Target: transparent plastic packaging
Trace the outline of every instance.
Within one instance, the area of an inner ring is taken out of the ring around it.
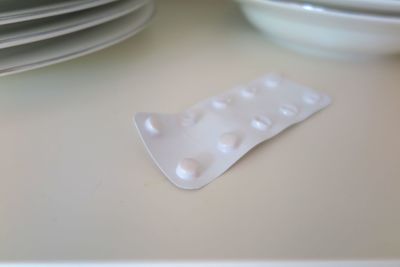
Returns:
[[[147,150],[157,165],[169,180],[178,187],[184,189],[198,189],[206,185],[221,175],[243,156],[260,143],[273,137],[288,127],[305,119],[330,104],[330,97],[284,78],[278,74],[272,73],[246,85],[238,86],[222,94],[205,100],[178,114],[142,113],[137,113],[134,118],[139,134]]]

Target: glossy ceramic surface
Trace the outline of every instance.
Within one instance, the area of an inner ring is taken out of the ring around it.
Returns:
[[[0,25],[8,24],[53,16],[69,13],[94,7],[102,5],[116,1],[117,0],[74,0],[70,1],[66,0],[25,0],[21,1],[17,0],[2,0],[0,3]]]
[[[64,61],[97,51],[122,41],[136,34],[146,26],[154,11],[154,5],[151,1],[146,6],[133,13],[116,20],[85,30],[48,40],[1,50],[0,51],[0,58],[2,58],[0,65],[0,76],[24,71],[46,66]]]
[[[82,11],[46,19],[35,20],[31,22],[26,22],[7,25],[0,27],[0,49],[29,43],[56,37],[81,30],[107,22],[125,15],[139,8],[147,2],[147,0],[124,0],[102,6]]]
[[[378,55],[394,54],[400,52],[400,18],[357,14],[293,3],[263,0],[241,0],[240,3],[244,13],[249,21],[269,37],[279,43],[299,51],[308,53],[350,57],[353,56]]]

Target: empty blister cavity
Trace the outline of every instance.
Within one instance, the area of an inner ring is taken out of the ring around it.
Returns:
[[[171,182],[180,188],[187,189],[199,189],[224,173],[244,155],[257,145],[281,132],[288,127],[305,119],[330,104],[330,98],[326,95],[315,91],[309,88],[295,83],[276,73],[272,73],[248,84],[240,86],[219,95],[203,101],[182,112],[175,114],[147,113],[136,113],[135,118],[135,123],[141,138],[154,161]],[[279,90],[265,90],[270,88],[279,88]]]

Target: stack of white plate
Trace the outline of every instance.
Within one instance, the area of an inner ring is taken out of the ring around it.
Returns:
[[[15,0],[0,0],[0,76],[49,65],[78,57],[110,46],[126,39],[134,35],[146,26],[154,12],[154,4],[152,0],[25,0],[21,1]]]
[[[273,40],[285,46],[302,52],[327,55],[354,56],[388,55],[400,52],[400,0],[394,0],[267,0],[237,0],[240,4],[247,19]]]

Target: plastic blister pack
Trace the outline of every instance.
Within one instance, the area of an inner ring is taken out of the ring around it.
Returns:
[[[133,117],[141,138],[151,156],[157,165],[173,184],[184,189],[197,189],[203,187],[222,174],[251,149],[260,143],[276,135],[288,127],[305,119],[314,113],[330,104],[330,98],[326,95],[286,79],[280,75],[272,73],[248,84],[234,88],[224,93],[201,102],[178,114],[138,113]]]

